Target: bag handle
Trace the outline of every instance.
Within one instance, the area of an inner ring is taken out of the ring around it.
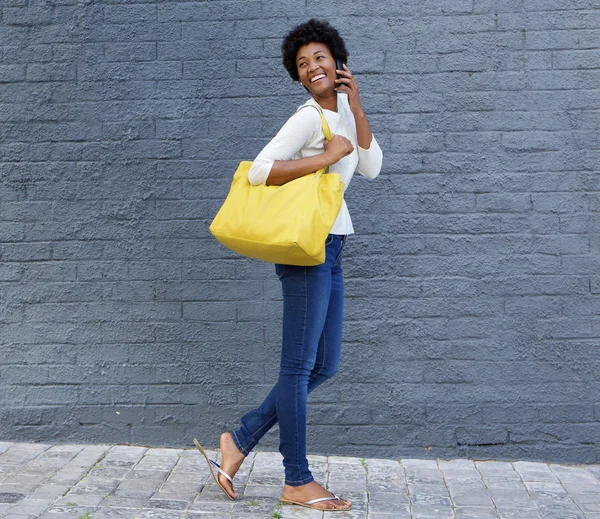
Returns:
[[[311,106],[318,110],[320,116],[322,128],[326,139],[328,141],[332,140],[332,136],[330,128],[322,110],[319,105],[306,104],[302,106],[296,111],[298,111],[303,108]]]
[[[322,110],[320,106],[311,104],[306,104],[302,106],[296,111],[298,111],[303,108],[311,106],[315,108],[319,113],[320,116],[322,129],[326,140],[329,141],[332,139],[332,134],[330,128]],[[324,174],[329,173],[329,166],[324,167]],[[314,176],[320,176],[317,171]]]

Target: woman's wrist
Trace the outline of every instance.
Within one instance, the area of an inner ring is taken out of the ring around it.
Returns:
[[[360,106],[352,112],[354,116],[355,120],[362,118],[366,118],[366,115],[363,109],[362,110],[362,106]]]
[[[369,149],[372,138],[372,134],[368,120],[365,113],[361,110],[360,114],[358,115],[355,114],[355,121],[357,133],[357,143],[359,147],[365,149]]]
[[[324,151],[320,156],[322,160],[322,164],[320,168],[318,169],[326,168],[324,167],[330,166],[336,162],[338,161],[333,157],[331,153],[327,151]]]

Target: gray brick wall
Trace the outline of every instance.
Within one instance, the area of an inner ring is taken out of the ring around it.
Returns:
[[[234,256],[212,239],[207,228],[225,195],[238,160],[252,159],[305,97],[304,90],[292,83],[280,63],[281,36],[294,25],[313,16],[329,19],[346,38],[369,120],[385,154],[383,173],[374,183],[357,177],[347,194],[357,233],[348,242],[345,261],[347,299],[343,354],[339,373],[310,396],[308,449],[313,453],[382,456],[517,458],[598,463],[600,438],[600,3],[596,0],[472,0],[236,1],[0,0],[0,432],[2,439],[63,442],[107,442],[183,446],[196,436],[215,448],[220,431],[236,427],[238,418],[267,394],[278,372],[281,306],[280,288],[272,266]],[[277,449],[276,428],[259,447]]]

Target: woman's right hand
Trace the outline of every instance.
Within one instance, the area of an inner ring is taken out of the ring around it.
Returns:
[[[334,135],[330,141],[324,140],[324,152],[328,158],[329,165],[336,163],[342,158],[350,154],[355,150],[350,140],[341,135]]]

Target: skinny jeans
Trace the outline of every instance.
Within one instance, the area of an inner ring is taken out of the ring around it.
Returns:
[[[346,240],[345,236],[329,234],[326,240],[326,261],[320,265],[307,267],[275,264],[276,273],[282,284],[283,304],[283,328],[279,379],[259,407],[248,412],[241,419],[241,426],[232,432],[233,440],[238,448],[246,457],[263,436],[275,423],[279,422],[280,438],[279,450],[283,457],[286,485],[299,486],[314,481],[306,456],[306,411],[308,394],[318,386],[337,372],[340,358],[342,333],[344,293],[342,267],[342,253]]]

